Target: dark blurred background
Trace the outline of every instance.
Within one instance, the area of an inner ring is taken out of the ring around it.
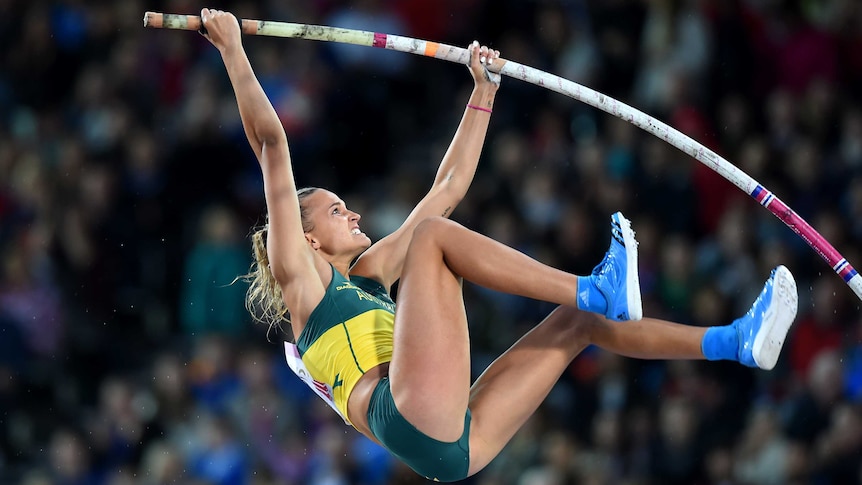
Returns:
[[[243,135],[232,92],[217,51],[197,33],[142,28],[144,10],[197,14],[202,6],[230,9],[242,17],[340,26],[417,37],[463,46],[475,39],[499,49],[502,56],[594,88],[664,120],[722,155],[774,192],[826,237],[851,263],[862,264],[862,4],[855,0],[469,0],[253,1],[200,4],[188,1],[0,0],[0,483],[35,485],[343,485],[389,485],[425,482],[343,424],[286,369],[278,336],[251,322],[243,307],[244,283],[230,284],[250,266],[249,230],[265,218],[259,169]],[[783,262],[795,274],[801,292],[798,318],[776,369],[765,373],[730,363],[634,361],[590,348],[574,362],[546,402],[495,462],[468,483],[486,485],[646,484],[850,484],[862,481],[862,318],[856,296],[800,238],[745,194],[695,160],[625,122],[537,86],[506,78],[501,86],[478,175],[454,219],[557,267],[582,274],[591,271],[609,243],[608,216],[619,209],[632,218],[640,243],[645,314],[701,326],[726,324],[747,310],[773,266]],[[289,135],[299,185],[330,187],[363,215],[363,228],[376,239],[397,227],[429,185],[464,108],[472,82],[465,67],[401,53],[299,40],[246,37],[248,54]],[[552,306],[466,286],[476,373],[550,311]]]

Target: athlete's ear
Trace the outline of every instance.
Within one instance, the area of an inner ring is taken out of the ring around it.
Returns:
[[[306,240],[312,248],[312,249],[317,250],[320,248],[320,243],[308,233],[304,234]]]

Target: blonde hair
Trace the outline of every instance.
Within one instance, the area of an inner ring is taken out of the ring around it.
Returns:
[[[284,303],[281,287],[272,274],[267,249],[267,239],[269,227],[269,222],[253,230],[252,237],[252,248],[253,262],[247,274],[240,278],[249,283],[249,287],[246,294],[245,306],[255,321],[267,324],[270,328],[280,326],[281,321],[289,321],[288,309]],[[297,190],[297,197],[299,201],[303,232],[308,232],[312,230],[313,226],[310,220],[307,207],[303,203],[305,199],[319,189],[315,187],[308,187]]]

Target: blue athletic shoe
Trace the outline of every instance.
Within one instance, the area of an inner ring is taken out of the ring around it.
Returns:
[[[796,283],[790,271],[784,265],[780,265],[773,270],[762,291],[747,313],[733,322],[739,338],[738,358],[740,363],[750,367],[758,367],[765,370],[771,370],[776,364],[788,331],[797,313],[798,299]]]
[[[638,274],[637,243],[630,221],[623,216],[620,211],[611,216],[611,239],[610,246],[604,258],[594,269],[590,278],[595,286],[605,298],[607,307],[604,313],[607,318],[618,321],[631,320],[640,320],[643,316]]]

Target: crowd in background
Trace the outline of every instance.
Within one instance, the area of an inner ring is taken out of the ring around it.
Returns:
[[[35,485],[393,485],[425,482],[344,424],[285,367],[279,332],[253,323],[243,307],[243,275],[250,265],[249,229],[265,220],[261,182],[218,51],[196,33],[142,28],[144,10],[197,14],[202,6],[230,9],[240,17],[340,26],[466,45],[475,39],[501,50],[502,57],[562,76],[630,104],[684,132],[752,175],[808,221],[852,263],[862,265],[862,8],[856,0],[378,0],[242,1],[205,5],[185,0],[0,0],[0,483]],[[795,274],[800,291],[799,313],[776,370],[767,373],[731,363],[635,361],[589,347],[571,366],[542,407],[487,469],[466,482],[478,485],[651,484],[849,484],[862,482],[862,315],[858,298],[800,238],[731,183],[663,141],[603,112],[533,85],[504,77],[476,180],[452,218],[554,266],[584,275],[599,261],[609,241],[608,216],[619,209],[632,219],[640,244],[640,275],[646,315],[702,326],[726,324],[747,310],[773,266],[784,263]],[[298,184],[332,188],[363,216],[363,228],[374,240],[396,228],[429,185],[464,108],[472,80],[464,67],[401,53],[312,41],[247,37],[244,41],[257,74],[288,132]],[[465,286],[476,374],[553,308],[546,304]]]

